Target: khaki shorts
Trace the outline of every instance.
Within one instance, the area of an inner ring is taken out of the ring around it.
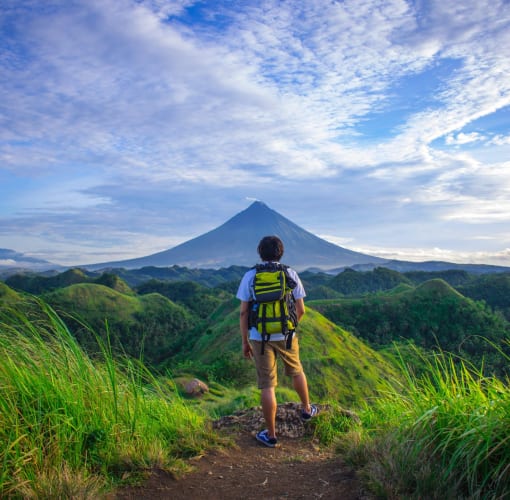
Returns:
[[[303,370],[300,360],[299,353],[299,345],[297,336],[293,335],[292,344],[290,349],[286,349],[286,340],[267,342],[264,347],[264,354],[261,356],[261,346],[262,342],[250,340],[257,370],[257,381],[259,389],[263,389],[277,386],[277,359],[279,356],[284,364],[285,374],[288,376],[295,376],[301,374]]]

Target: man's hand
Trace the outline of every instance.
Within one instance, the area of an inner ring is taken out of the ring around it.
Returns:
[[[253,357],[253,353],[252,348],[249,342],[245,341],[243,341],[243,354],[245,358],[250,359]]]

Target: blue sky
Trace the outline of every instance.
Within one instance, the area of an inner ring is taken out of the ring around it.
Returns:
[[[383,257],[422,261],[430,259],[510,265],[510,2],[506,0],[385,0],[252,0],[1,0],[0,13],[0,246],[67,266],[142,256],[172,247],[216,227],[258,199],[307,230],[347,248]]]

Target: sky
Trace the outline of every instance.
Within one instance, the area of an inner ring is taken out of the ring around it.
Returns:
[[[68,266],[145,256],[169,248],[214,229],[258,199],[313,234],[349,249],[383,257],[414,261],[437,260],[510,266],[510,0],[238,0],[0,0],[0,247]]]

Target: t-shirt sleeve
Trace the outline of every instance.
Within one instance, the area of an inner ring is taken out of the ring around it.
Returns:
[[[297,272],[292,269],[289,268],[288,270],[290,277],[297,283],[296,287],[293,290],[293,295],[295,299],[300,299],[305,297],[306,293],[302,283],[297,273]]]
[[[236,296],[240,301],[248,302],[252,299],[251,286],[251,282],[255,271],[248,271],[241,280]]]

